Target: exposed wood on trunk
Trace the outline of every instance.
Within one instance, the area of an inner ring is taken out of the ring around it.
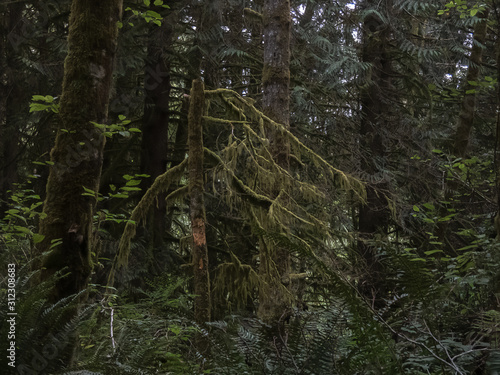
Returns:
[[[191,92],[190,103],[188,118],[188,137],[189,157],[188,161],[189,177],[190,215],[193,241],[192,248],[192,257],[194,280],[194,293],[196,296],[194,300],[194,313],[195,321],[200,324],[205,322],[210,321],[211,312],[210,293],[210,283],[208,263],[208,254],[206,238],[206,221],[204,197],[203,164],[203,134],[202,119],[204,108],[204,86],[200,79],[193,81]]]

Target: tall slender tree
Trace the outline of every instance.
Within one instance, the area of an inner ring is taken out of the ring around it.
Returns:
[[[389,218],[389,213],[387,200],[389,184],[382,170],[384,160],[387,156],[387,141],[384,136],[390,131],[392,125],[391,110],[394,104],[391,97],[392,89],[391,77],[393,72],[389,46],[391,29],[387,21],[379,12],[374,9],[376,2],[366,1],[364,5],[367,9],[363,23],[362,36],[362,62],[372,65],[361,93],[361,111],[360,144],[362,157],[361,164],[362,171],[368,175],[371,181],[367,186],[367,196],[366,203],[360,205],[359,212],[358,229],[359,233],[358,250],[365,262],[367,267],[361,288],[366,296],[375,298],[380,288],[379,282],[383,279],[376,249],[372,242],[377,234],[386,235]],[[385,9],[389,9],[390,5],[386,1]]]
[[[101,1],[97,0],[73,0],[69,22],[68,53],[65,62],[64,78],[60,106],[60,126],[51,155],[52,165],[47,185],[47,195],[44,207],[45,218],[40,225],[40,232],[45,238],[37,247],[39,254],[52,250],[43,260],[43,278],[66,268],[69,274],[59,281],[55,287],[52,297],[58,299],[81,291],[86,288],[92,267],[91,254],[93,244],[92,225],[96,196],[83,195],[91,190],[97,195],[103,158],[104,137],[101,130],[91,123],[106,123],[109,98],[111,89],[119,20],[122,12],[122,0]]]
[[[263,8],[264,60],[262,83],[263,91],[262,107],[265,115],[288,128],[290,123],[290,95],[289,91],[290,81],[290,39],[291,25],[290,2],[286,0],[265,0]],[[261,286],[259,293],[259,303],[258,316],[266,321],[277,322],[285,314],[289,307],[289,297],[286,293],[282,280],[286,280],[290,271],[290,255],[288,249],[261,240],[260,249],[260,264]],[[277,132],[270,132],[268,135],[271,153],[278,166],[285,170],[289,170],[289,158],[290,146],[286,138]],[[274,188],[274,197],[278,196],[282,188],[279,178]]]
[[[189,177],[190,215],[193,241],[192,256],[194,280],[194,292],[196,296],[194,306],[195,321],[200,324],[209,321],[211,316],[210,283],[208,263],[208,254],[206,236],[206,219],[204,198],[203,163],[203,136],[202,117],[205,105],[204,90],[204,86],[200,79],[193,81],[190,100],[190,105],[188,117],[188,137],[189,157],[188,161]]]
[[[25,75],[18,70],[16,61],[17,57],[16,49],[20,46],[14,43],[14,39],[21,38],[22,32],[22,21],[24,4],[8,4],[8,12],[4,17],[2,27],[2,45],[0,51],[3,71],[1,83],[4,94],[0,106],[0,153],[2,161],[0,163],[0,211],[2,214],[5,210],[5,204],[8,196],[7,191],[12,190],[18,178],[19,139],[20,115],[26,108],[26,95],[21,85],[23,80],[19,76]]]
[[[145,74],[146,79],[144,83],[145,94],[144,125],[142,133],[142,147],[141,168],[142,172],[150,175],[150,179],[143,181],[148,183],[166,171],[170,122],[170,114],[169,110],[171,86],[170,71],[170,60],[168,54],[168,50],[172,43],[174,30],[172,16],[163,18],[160,28],[155,24],[150,25],[148,52],[147,56]],[[165,201],[166,196],[163,192],[159,197],[156,205],[153,209],[152,218],[151,233],[155,247],[160,246],[165,229],[165,216],[166,212]],[[161,11],[158,8],[154,10]]]

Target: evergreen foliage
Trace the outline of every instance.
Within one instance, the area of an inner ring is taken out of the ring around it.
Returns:
[[[500,371],[499,331],[500,227],[498,196],[499,8],[497,2],[388,0],[291,1],[290,93],[289,125],[265,115],[262,85],[273,75],[263,58],[264,9],[262,0],[124,1],[107,117],[84,123],[94,132],[106,135],[100,186],[90,186],[81,175],[74,191],[58,185],[70,202],[89,201],[88,288],[61,298],[54,298],[53,289],[68,280],[67,267],[42,280],[42,258],[33,250],[46,238],[38,232],[46,217],[42,212],[51,162],[49,155],[57,135],[85,144],[83,126],[62,126],[60,102],[71,0],[3,2],[0,42],[0,151],[0,321],[7,322],[8,287],[7,264],[16,265],[16,366],[51,374],[419,374],[494,374]],[[194,315],[197,299],[194,275],[201,265],[193,258],[192,193],[188,151],[192,144],[187,131],[192,80],[203,78],[205,102],[195,107],[202,114],[203,152],[197,175],[204,219],[208,269],[203,288],[208,291],[211,322],[203,322]],[[289,306],[274,326],[257,318],[262,297],[258,294],[271,284],[277,287]],[[276,249],[285,249],[290,258],[290,273],[279,274]],[[72,116],[97,97],[84,95],[63,116]],[[45,245],[48,254],[54,254],[62,239],[54,238]],[[0,340],[6,344],[9,325],[0,324]],[[287,164],[281,157],[284,151],[275,149],[276,139],[287,148]],[[10,370],[7,357],[1,357],[0,371]],[[269,276],[260,271],[263,262],[269,262]],[[54,257],[64,266],[66,257]]]

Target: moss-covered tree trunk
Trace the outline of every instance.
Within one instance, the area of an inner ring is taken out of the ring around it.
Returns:
[[[277,122],[289,128],[289,110],[290,104],[289,93],[290,71],[290,30],[291,26],[290,5],[289,0],[265,0],[263,10],[264,54],[263,76],[262,80],[263,92],[262,104],[264,114]],[[260,246],[260,266],[261,286],[259,292],[259,301],[258,316],[265,321],[272,323],[276,323],[286,314],[290,307],[289,296],[282,280],[287,280],[290,272],[290,255],[288,249],[270,243],[266,244],[262,242]],[[272,156],[277,164],[285,170],[289,170],[289,157],[290,147],[288,141],[280,134],[276,132],[268,134]],[[282,187],[278,183],[274,188],[273,196],[277,197]]]
[[[42,277],[46,278],[65,267],[70,274],[57,283],[52,298],[58,299],[81,291],[86,288],[91,271],[92,233],[92,222],[96,200],[94,196],[83,195],[85,188],[97,192],[99,185],[105,139],[101,131],[90,122],[105,123],[107,120],[108,105],[111,87],[118,30],[117,23],[121,17],[122,0],[73,0],[69,22],[68,53],[65,62],[64,78],[60,106],[60,126],[51,155],[52,165],[47,185],[47,195],[44,207],[45,218],[40,223],[40,233],[46,237],[36,248],[40,254],[50,249],[53,242],[60,239],[61,243],[53,248],[51,253],[44,258]]]
[[[203,164],[203,134],[202,119],[204,108],[204,86],[200,79],[195,79],[193,83],[191,91],[189,112],[188,117],[188,137],[189,159],[188,158],[189,178],[190,216],[192,231],[192,256],[194,280],[194,293],[196,296],[194,300],[194,313],[195,321],[200,324],[209,321],[211,315],[210,284],[208,262],[208,254],[206,238],[206,221],[204,197]]]

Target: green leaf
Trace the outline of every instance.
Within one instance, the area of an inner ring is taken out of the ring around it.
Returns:
[[[91,125],[92,124],[96,127],[103,130],[106,129],[106,125],[105,124],[101,124],[94,122],[91,121]]]
[[[419,212],[420,210],[418,206],[414,205],[413,208],[413,209],[415,212]]]
[[[437,253],[443,253],[443,250],[437,249],[433,249],[435,250],[432,250],[424,252],[425,255],[431,255]]]
[[[423,206],[428,209],[431,210],[435,210],[435,206],[433,204],[429,203],[424,203]]]
[[[26,234],[31,236],[33,233],[31,230],[25,227],[21,226],[15,226],[14,228],[19,232]]]
[[[121,190],[126,191],[140,191],[143,189],[136,187],[130,187],[124,186],[126,187],[121,187]]]
[[[473,244],[475,245],[470,245],[457,249],[457,251],[462,251],[474,248],[477,248],[477,245]]]
[[[474,16],[477,14],[479,9],[475,8],[470,11],[470,15],[473,17]]]
[[[140,133],[141,131],[140,129],[136,128],[129,128],[128,131],[134,133]]]
[[[128,180],[126,184],[126,186],[136,186],[140,184],[141,182],[141,180],[137,180],[133,179],[132,180]]]
[[[84,186],[82,186],[85,191],[85,192],[94,194],[95,196],[96,192],[92,190],[87,188]]]
[[[121,120],[122,121],[126,119],[126,116],[124,115],[120,115],[118,116],[119,120]]]
[[[42,242],[45,237],[46,236],[36,233],[33,236],[33,243],[36,244]]]
[[[113,198],[128,198],[129,196],[128,194],[124,193],[120,193],[116,194],[111,194],[109,195]]]
[[[162,19],[161,15],[158,13],[154,11],[150,10],[149,9],[146,13],[147,16],[153,18],[158,19],[158,20]]]

